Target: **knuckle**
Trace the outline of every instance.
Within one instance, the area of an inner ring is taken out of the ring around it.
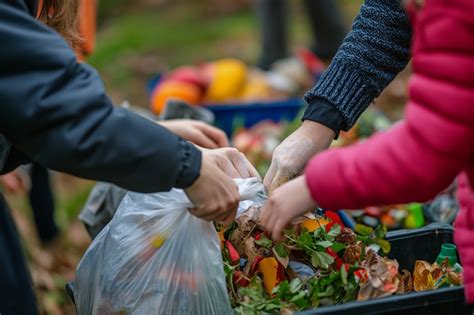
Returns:
[[[240,155],[240,151],[238,149],[234,148],[228,148],[227,151],[227,155],[230,157],[239,157]]]

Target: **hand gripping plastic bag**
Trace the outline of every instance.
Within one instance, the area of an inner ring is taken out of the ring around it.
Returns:
[[[189,314],[204,315],[232,313],[227,291],[219,241],[213,223],[202,220],[190,214],[187,209],[194,206],[182,190],[174,189],[168,192],[152,194],[127,193],[110,223],[102,230],[85,253],[77,268],[75,286],[75,298],[78,314]],[[260,179],[236,179],[239,189],[242,201],[239,205],[239,214],[254,204],[260,205],[265,199],[264,189]]]

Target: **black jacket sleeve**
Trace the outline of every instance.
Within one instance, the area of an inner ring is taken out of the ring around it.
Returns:
[[[155,123],[121,108],[114,107],[105,93],[103,84],[98,75],[90,66],[77,63],[73,52],[59,35],[33,18],[22,1],[12,1],[0,0],[0,131],[11,145],[11,151],[49,168],[86,178],[111,182],[127,189],[142,192],[166,191],[173,187],[184,188],[190,186],[199,175],[202,154],[196,148]]]

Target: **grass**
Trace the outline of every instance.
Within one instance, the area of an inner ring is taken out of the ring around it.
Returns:
[[[252,9],[246,9],[225,15],[209,16],[201,5],[195,4],[168,5],[161,9],[151,9],[146,11],[134,10],[126,14],[116,14],[101,23],[101,27],[98,33],[96,51],[88,60],[101,73],[114,100],[118,103],[125,99],[140,104],[147,104],[146,90],[147,80],[157,73],[181,65],[227,57],[236,57],[252,64],[258,59],[259,43],[258,20]],[[306,19],[302,6],[292,3],[290,38],[292,47],[308,46],[311,44]],[[360,5],[361,0],[340,0],[342,10],[349,26]],[[107,0],[103,6],[109,7]]]
[[[240,45],[235,45],[235,51],[234,55],[227,45],[220,45],[223,38],[232,38],[237,42],[254,42],[252,29],[256,28],[253,15],[248,12],[240,12],[229,17],[204,20],[197,10],[167,10],[165,11],[135,13],[114,19],[109,25],[104,26],[98,36],[96,52],[88,61],[100,71],[110,88],[125,92],[121,93],[123,98],[129,98],[138,95],[129,90],[131,86],[144,92],[143,88],[146,84],[146,79],[158,72],[168,68],[201,60],[215,59],[224,56],[242,57],[242,51],[252,51],[252,45],[244,45],[243,50]],[[136,85],[132,81],[139,79]]]

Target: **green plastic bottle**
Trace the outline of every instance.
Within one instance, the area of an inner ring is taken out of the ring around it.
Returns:
[[[448,262],[450,266],[453,266],[458,263],[456,245],[450,243],[446,243],[441,246],[441,250],[436,260],[437,265],[441,265],[443,261],[446,257],[448,258]]]

